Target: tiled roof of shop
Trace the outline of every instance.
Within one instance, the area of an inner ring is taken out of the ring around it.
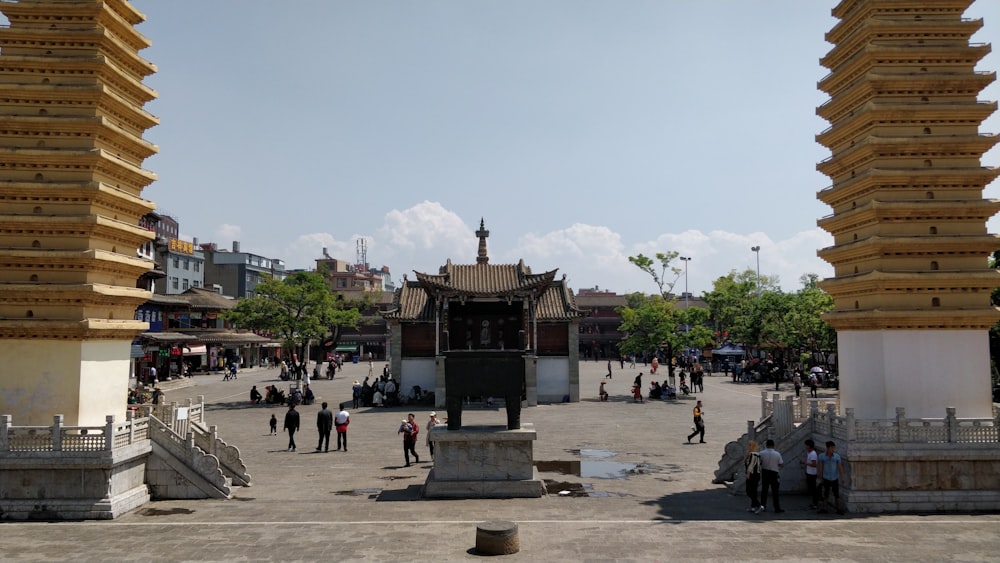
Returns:
[[[192,287],[181,294],[188,302],[191,308],[208,309],[230,309],[235,307],[236,301],[220,294],[215,291],[208,289],[196,287]]]

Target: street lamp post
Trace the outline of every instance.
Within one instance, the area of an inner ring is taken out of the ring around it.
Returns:
[[[688,264],[692,257],[687,257],[681,256],[680,260],[684,261],[685,267],[685,312],[687,312],[689,305],[688,278]],[[685,323],[685,332],[688,333],[690,328],[689,324]]]
[[[760,246],[753,246],[750,250],[756,254],[756,266],[757,288],[757,297],[759,298],[761,294],[761,288],[760,269],[759,256]]]

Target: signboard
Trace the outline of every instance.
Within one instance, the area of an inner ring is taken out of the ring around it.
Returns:
[[[177,239],[171,238],[169,241],[169,251],[192,255],[194,252],[194,246],[192,242],[184,241]]]
[[[188,420],[188,407],[178,407],[176,411],[176,420]]]

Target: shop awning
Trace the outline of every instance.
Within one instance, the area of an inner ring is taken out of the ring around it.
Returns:
[[[140,337],[156,342],[188,342],[197,340],[197,337],[175,332],[143,332]]]
[[[209,344],[261,344],[273,342],[270,338],[265,337],[249,332],[220,331],[222,332],[205,332],[197,334],[197,339],[200,343]]]
[[[196,344],[189,347],[185,347],[183,350],[183,355],[187,356],[196,355],[203,355],[207,353],[207,349],[206,345],[202,344]]]
[[[358,344],[340,344],[335,349],[336,352],[352,352],[358,350]]]

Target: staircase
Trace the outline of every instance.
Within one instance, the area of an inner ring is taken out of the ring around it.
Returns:
[[[150,437],[153,443],[153,455],[147,470],[147,480],[154,498],[230,498],[232,485],[251,486],[251,476],[241,458],[239,449],[219,438],[217,427],[205,425],[204,416],[204,398],[199,396],[197,401],[188,399],[185,406],[174,402],[162,405],[151,405],[144,407],[150,420]]]
[[[231,498],[232,479],[224,475],[217,457],[206,452],[195,444],[194,434],[190,433],[184,439],[166,424],[154,416],[149,416],[149,437],[152,443],[152,453],[146,467],[146,478],[152,498],[163,499],[215,498]]]

